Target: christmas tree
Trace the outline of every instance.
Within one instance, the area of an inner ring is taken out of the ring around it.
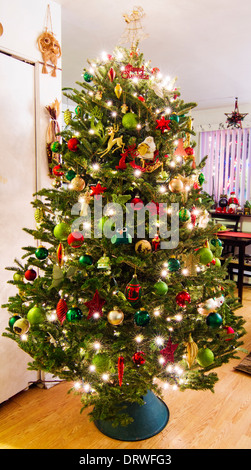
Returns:
[[[60,140],[52,143],[54,187],[40,190],[32,202],[35,211],[36,229],[23,229],[35,239],[31,246],[24,247],[23,260],[8,268],[15,273],[12,282],[17,288],[17,294],[11,297],[5,305],[10,313],[10,321],[4,335],[15,341],[34,360],[28,365],[31,369],[47,371],[64,380],[71,382],[71,389],[81,394],[83,408],[91,406],[90,419],[112,420],[113,424],[127,425],[133,419],[126,413],[118,413],[118,405],[125,402],[143,404],[143,397],[150,390],[161,397],[163,387],[213,391],[217,379],[216,368],[236,357],[244,331],[242,318],[234,313],[239,304],[234,295],[234,284],[227,277],[227,263],[221,265],[222,244],[218,235],[220,227],[210,220],[208,211],[213,202],[203,190],[205,158],[196,166],[191,113],[196,103],[184,103],[174,80],[162,76],[160,70],[147,62],[139,49],[134,27],[126,31],[133,40],[130,48],[116,47],[112,54],[89,62],[83,73],[83,82],[76,82],[77,87],[64,93],[76,105],[74,114],[69,109],[64,112],[65,128],[60,134]],[[137,17],[132,21],[126,19],[128,26],[137,25]]]

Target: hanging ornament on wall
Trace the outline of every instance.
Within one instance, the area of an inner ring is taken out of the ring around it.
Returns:
[[[233,112],[231,113],[224,113],[227,118],[227,128],[232,127],[238,128],[242,128],[242,122],[248,113],[242,113],[244,114],[239,113],[238,100],[237,96],[235,99],[235,107]]]
[[[56,77],[56,73],[57,63],[58,60],[61,56],[61,48],[59,43],[56,39],[54,34],[52,30],[52,23],[51,16],[50,7],[51,6],[47,5],[46,20],[46,25],[43,32],[40,35],[37,40],[38,47],[42,55],[43,60],[43,64],[42,73],[47,74],[48,73],[47,68],[47,64],[50,62],[52,65],[53,69],[50,76]],[[50,30],[49,28],[50,25]]]

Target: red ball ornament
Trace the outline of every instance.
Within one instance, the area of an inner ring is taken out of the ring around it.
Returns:
[[[145,98],[141,95],[139,95],[138,98],[141,102],[145,102]]]
[[[76,152],[78,150],[78,146],[80,143],[80,141],[76,138],[72,138],[68,141],[67,145],[69,150],[73,152]]]
[[[155,67],[151,70],[152,74],[156,74],[160,72],[160,69],[157,67]]]
[[[73,232],[68,236],[67,241],[70,246],[74,248],[78,248],[79,247],[83,244],[84,240],[84,238],[81,232],[76,231],[74,232]]]
[[[186,303],[191,303],[191,298],[188,292],[184,291],[182,291],[176,295],[176,303],[181,307],[186,307]]]
[[[131,207],[135,210],[141,210],[143,208],[144,204],[144,203],[140,198],[136,196],[136,197],[131,200]]]
[[[145,362],[145,360],[143,356],[146,354],[142,351],[140,351],[135,353],[134,354],[132,357],[133,362],[137,365],[143,365]]]
[[[64,172],[60,170],[62,169],[62,168],[60,164],[56,166],[53,169],[53,174],[58,177],[63,176],[64,174]]]
[[[232,334],[230,335],[234,335],[235,332],[234,332],[233,328],[228,326],[224,326],[223,329],[224,329],[226,334],[228,335]],[[225,341],[229,341],[234,338],[232,337],[228,337],[230,338],[226,338]]]
[[[31,269],[30,269],[26,271],[24,277],[25,275],[25,279],[31,281],[32,281],[36,278],[37,274],[35,270]]]
[[[186,147],[185,150],[186,154],[189,155],[194,155],[194,149],[191,147]]]

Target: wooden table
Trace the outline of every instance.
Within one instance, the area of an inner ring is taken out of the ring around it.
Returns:
[[[226,231],[221,231],[217,233],[218,238],[223,241],[225,245],[237,246],[239,249],[239,253],[238,276],[238,295],[242,303],[243,281],[244,268],[245,250],[246,246],[251,245],[251,233],[242,232]]]

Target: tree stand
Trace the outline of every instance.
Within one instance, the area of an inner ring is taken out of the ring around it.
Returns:
[[[126,408],[120,412],[126,412],[135,420],[127,426],[122,426],[112,427],[112,421],[98,420],[95,421],[95,425],[102,433],[111,438],[123,441],[137,441],[147,439],[157,434],[162,431],[168,422],[169,418],[169,411],[165,403],[151,391],[148,391],[146,395],[143,398],[145,403],[142,406],[137,403],[129,403]]]

